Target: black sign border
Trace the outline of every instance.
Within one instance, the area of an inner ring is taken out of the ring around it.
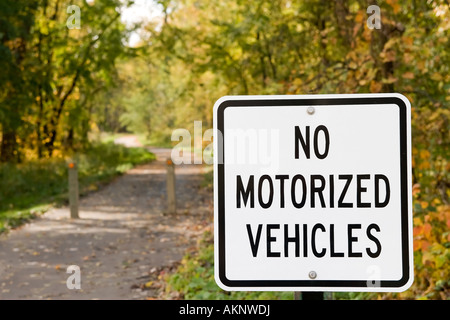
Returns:
[[[218,180],[218,251],[218,275],[222,284],[231,288],[244,287],[266,287],[269,291],[271,287],[311,287],[320,288],[324,287],[339,288],[367,288],[369,279],[363,280],[231,280],[226,277],[225,266],[225,204],[224,193],[225,179],[224,134],[224,110],[229,107],[257,107],[266,106],[270,107],[285,106],[357,105],[394,104],[399,107],[400,131],[400,172],[401,206],[402,268],[402,277],[398,280],[380,280],[376,288],[399,288],[407,284],[410,278],[410,263],[409,230],[408,174],[408,145],[407,106],[401,98],[393,96],[394,97],[369,97],[335,98],[321,98],[313,99],[309,98],[285,99],[273,99],[225,100],[217,107],[217,128],[222,135],[217,152],[221,162],[217,164],[218,168],[217,176]]]

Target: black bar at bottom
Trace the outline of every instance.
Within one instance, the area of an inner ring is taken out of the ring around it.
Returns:
[[[322,292],[302,292],[302,300],[324,300],[324,293]]]

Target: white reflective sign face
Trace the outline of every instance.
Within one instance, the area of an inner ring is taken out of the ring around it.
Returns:
[[[363,95],[265,96],[241,96],[223,97],[214,105],[215,143],[215,281],[225,290],[344,291],[404,291],[411,285],[413,278],[410,135],[410,103],[404,96],[397,94],[369,94]]]

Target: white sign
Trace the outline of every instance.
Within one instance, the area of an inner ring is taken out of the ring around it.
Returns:
[[[225,290],[314,291],[404,291],[413,283],[410,114],[410,102],[401,94],[346,94],[340,95],[234,96],[221,97],[214,106],[214,126],[215,280]]]

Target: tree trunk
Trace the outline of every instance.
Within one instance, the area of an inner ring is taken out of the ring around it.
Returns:
[[[0,162],[16,162],[16,157],[15,159],[17,145],[16,138],[16,134],[15,130],[14,130],[8,129],[10,130],[5,130],[3,131],[1,143],[0,148]]]

